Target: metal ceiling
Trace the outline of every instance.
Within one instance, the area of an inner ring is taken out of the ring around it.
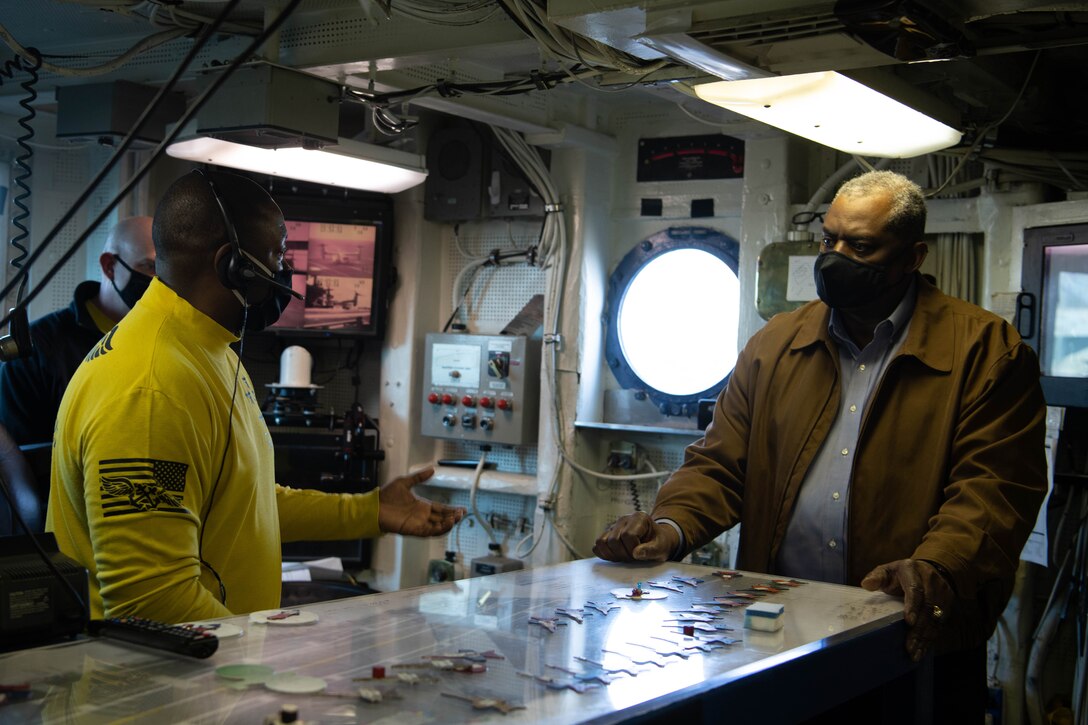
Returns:
[[[973,45],[973,56],[939,63],[889,63],[886,69],[912,85],[957,106],[967,123],[980,128],[1004,118],[986,145],[1043,153],[1084,155],[1088,145],[1088,98],[1082,77],[1088,61],[1088,3],[1042,3],[1037,0],[976,0],[957,4],[959,27]],[[397,0],[356,0],[304,0],[277,35],[276,61],[355,86],[389,90],[433,83],[439,77],[491,81],[530,73],[553,61],[502,8],[460,26],[431,24],[399,14]],[[0,0],[0,23],[9,38],[40,51],[48,63],[75,69],[112,61],[146,37],[188,25],[219,13],[226,0],[159,0],[152,2],[113,0]],[[510,118],[510,126],[538,130],[576,121],[583,112],[568,90],[534,91],[521,98],[447,99],[437,93],[416,102],[445,110],[464,104],[485,117]],[[131,57],[106,74],[41,73],[37,106],[44,112],[52,111],[56,86],[122,79],[153,85],[162,84],[191,44],[189,37],[177,37]],[[227,63],[284,1],[243,0],[230,19],[234,25],[208,43],[187,76],[182,90],[193,92],[201,71]],[[611,87],[629,89],[609,95],[600,105],[619,106],[655,101],[676,102],[680,95],[668,92],[670,79],[697,74],[675,62],[656,74],[647,73],[638,78],[617,74]],[[741,37],[737,28],[721,22],[698,31],[755,63],[760,63],[759,35]],[[18,116],[19,75],[0,78],[0,112]],[[783,8],[763,29],[763,33],[803,33],[810,25],[789,26],[789,2],[769,2]],[[615,0],[593,6],[686,7],[693,18],[700,4],[657,0]],[[566,102],[557,104],[548,96],[565,94]],[[918,0],[931,9],[943,0]],[[690,110],[702,102],[686,99],[683,104]],[[708,116],[721,117],[721,111],[706,109]],[[441,0],[413,0],[435,6]],[[445,0],[463,6],[468,0]],[[824,64],[834,68],[835,57]]]

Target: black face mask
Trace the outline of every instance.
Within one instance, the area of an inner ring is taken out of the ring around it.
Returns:
[[[814,275],[817,293],[820,299],[830,307],[837,309],[850,309],[872,304],[889,288],[888,265],[877,265],[860,262],[838,252],[833,251],[820,254],[817,258],[814,267]]]
[[[124,303],[131,309],[133,308],[148,288],[153,278],[147,275],[137,271],[124,262],[120,255],[114,254],[114,259],[122,265],[130,274],[130,279],[123,288],[118,288],[115,279],[111,279],[111,283]]]
[[[273,273],[272,278],[276,284],[269,283],[266,279],[264,283],[270,288],[262,301],[248,306],[245,322],[245,330],[253,332],[258,332],[274,324],[295,295],[291,290],[291,277],[292,271],[288,268]]]

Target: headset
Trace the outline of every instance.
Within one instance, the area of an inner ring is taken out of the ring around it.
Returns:
[[[205,179],[222,218],[231,250],[217,265],[217,271],[220,281],[226,288],[239,292],[245,304],[249,304],[248,294],[249,286],[256,281],[285,291],[302,300],[302,296],[288,285],[282,283],[276,279],[271,271],[251,254],[241,248],[236,229],[226,209],[215,183],[210,174],[200,169],[194,171]]]
[[[225,231],[231,250],[217,265],[217,272],[220,282],[238,295],[243,305],[243,318],[231,400],[227,418],[227,435],[218,472],[208,497],[207,512],[201,519],[198,541],[198,556],[200,564],[208,569],[217,581],[222,604],[226,605],[227,593],[226,587],[218,572],[203,556],[203,537],[206,522],[211,512],[214,498],[222,477],[233,434],[233,412],[235,408],[249,306],[248,292],[251,284],[256,282],[286,291],[298,299],[303,299],[301,295],[289,286],[275,279],[273,272],[251,254],[241,248],[236,228],[227,211],[214,181],[209,173],[197,168],[195,172],[205,179],[224,223]]]
[[[275,283],[241,250],[236,230],[228,214],[211,176],[198,168],[194,170],[207,182],[214,201],[221,214],[231,251],[216,267],[221,284],[239,294],[243,305],[243,319],[240,342],[244,345],[245,319],[248,314],[248,287],[250,282],[258,278],[269,283]],[[233,436],[233,412],[235,408],[241,362],[241,348],[238,354],[230,405],[227,418],[227,436],[221,456],[220,466],[208,497],[207,512],[201,516],[198,540],[198,557],[200,564],[208,569],[217,581],[221,601],[225,606],[227,598],[226,586],[217,570],[203,558],[203,536],[219,484],[223,474],[226,459]]]

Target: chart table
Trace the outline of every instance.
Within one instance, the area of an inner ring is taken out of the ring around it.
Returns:
[[[683,714],[685,722],[796,722],[887,681],[914,677],[915,670],[905,654],[901,601],[857,588],[679,564],[633,565],[585,560],[286,609],[260,624],[243,615],[216,621],[223,635],[217,653],[201,661],[102,639],[84,639],[0,656],[0,684],[30,683],[31,696],[0,708],[4,723],[58,722],[207,723],[261,723],[290,702],[306,723],[569,723],[648,722]],[[745,606],[756,601],[784,604],[783,627],[774,633],[743,628]]]

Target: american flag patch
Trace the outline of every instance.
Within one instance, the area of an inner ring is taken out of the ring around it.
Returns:
[[[102,459],[99,463],[102,510],[105,517],[153,511],[188,513],[182,502],[188,464],[149,458]]]

